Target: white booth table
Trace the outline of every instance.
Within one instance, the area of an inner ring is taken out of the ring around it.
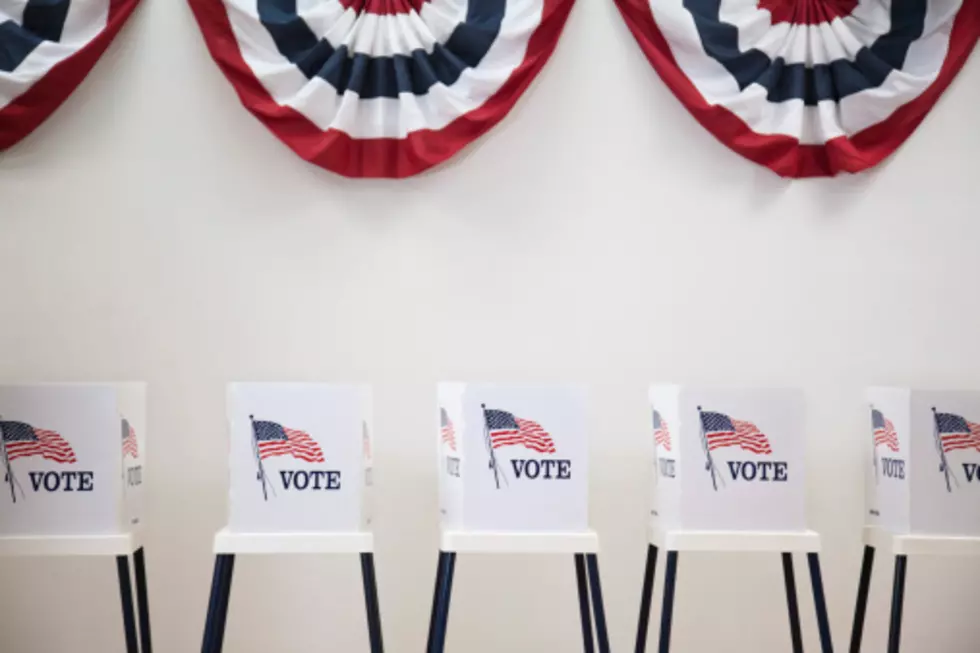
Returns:
[[[152,653],[145,558],[140,541],[142,483],[146,449],[145,388],[142,384],[64,384],[0,385],[0,461],[4,483],[0,488],[0,556],[100,556],[116,558],[127,653]],[[128,556],[133,555],[137,598],[134,609],[133,590]],[[5,649],[0,634],[0,649]]]
[[[369,389],[359,386],[340,386],[320,384],[251,384],[229,385],[228,405],[231,439],[230,515],[228,525],[214,537],[215,566],[201,653],[220,653],[223,647],[235,561],[237,555],[359,554],[361,563],[371,653],[384,652],[373,554],[374,542],[371,531],[370,494],[372,479],[371,397]]]
[[[870,410],[867,471],[869,504],[867,525],[864,531],[864,550],[852,631],[850,651],[860,652],[871,579],[876,551],[895,557],[887,653],[898,653],[900,649],[906,575],[909,556],[980,556],[980,450],[980,393],[959,391],[922,391],[905,388],[873,388],[868,390]]]
[[[832,653],[832,643],[819,561],[820,536],[806,527],[804,466],[805,440],[802,393],[791,390],[728,390],[671,386],[652,386],[650,393],[654,450],[654,503],[642,592],[635,651],[641,653],[646,649],[655,572],[660,548],[667,552],[659,647],[660,653],[669,653],[679,554],[686,551],[743,552],[772,552],[781,554],[793,653],[802,653],[803,647],[793,560],[794,552],[807,555],[821,644],[824,653]]]
[[[444,653],[454,572],[457,554],[556,554],[574,557],[583,641],[586,653],[594,653],[597,639],[600,653],[610,652],[597,557],[598,537],[588,526],[588,444],[585,423],[586,400],[584,390],[570,386],[515,386],[492,384],[442,383],[438,389],[438,461],[442,533],[426,653]]]

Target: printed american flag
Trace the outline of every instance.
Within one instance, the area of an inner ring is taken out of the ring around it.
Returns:
[[[701,420],[709,450],[725,447],[738,446],[745,450],[759,454],[771,454],[772,450],[767,437],[753,423],[734,419],[724,414],[716,412],[701,412]]]
[[[456,436],[454,426],[446,410],[440,407],[441,437],[442,441],[449,447],[450,451],[456,451]]]
[[[46,459],[59,463],[73,463],[77,462],[73,449],[57,432],[38,428],[22,422],[2,421],[0,425],[5,452],[8,460],[32,456],[41,456]]]
[[[653,415],[654,438],[657,445],[662,446],[667,452],[671,451],[671,439],[667,422],[662,417],[658,411],[654,410]]]
[[[900,448],[897,433],[892,422],[884,417],[883,413],[876,409],[872,409],[872,423],[875,446],[884,445],[894,452],[899,452]]]
[[[288,428],[272,421],[253,421],[253,428],[258,449],[260,459],[265,459],[271,457],[288,455],[298,459],[313,463],[323,463],[325,459],[320,447],[309,434],[303,431]]]
[[[556,453],[554,442],[550,434],[537,422],[520,418],[507,411],[491,409],[484,411],[493,449],[515,445],[522,445],[527,448],[542,453]]]
[[[957,450],[975,449],[980,452],[980,424],[973,423],[958,415],[949,413],[936,413],[935,417],[937,426],[944,452],[949,452]]]
[[[127,420],[122,419],[122,445],[123,457],[128,456],[134,459],[139,458],[139,450],[137,437],[135,431]]]

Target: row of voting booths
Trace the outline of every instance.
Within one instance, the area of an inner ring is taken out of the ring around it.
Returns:
[[[793,555],[806,555],[822,650],[833,650],[819,559],[821,540],[806,522],[806,416],[802,392],[789,389],[725,389],[666,385],[651,387],[649,394],[650,507],[647,557],[642,579],[635,651],[645,651],[653,605],[654,576],[663,555],[664,590],[660,608],[659,651],[669,651],[680,554],[689,551],[761,551],[781,554],[793,652],[803,651]],[[567,554],[575,574],[584,651],[608,652],[609,643],[598,561],[599,538],[589,525],[589,422],[587,391],[579,386],[445,383],[437,387],[433,429],[441,529],[427,652],[444,652],[457,554]],[[384,649],[375,569],[372,506],[374,433],[371,388],[355,385],[248,383],[228,386],[229,460],[229,522],[214,537],[215,561],[202,652],[221,652],[237,555],[356,554],[360,559],[370,648],[376,653]],[[143,476],[147,451],[146,390],[141,384],[0,385],[0,457],[4,481],[0,494],[0,555],[100,555],[116,557],[127,653],[152,653],[145,561],[141,544]],[[851,650],[859,651],[875,552],[895,556],[888,653],[899,651],[906,571],[909,555],[980,555],[980,393],[877,388],[867,392],[868,421],[861,448],[867,455],[865,548],[851,636]]]

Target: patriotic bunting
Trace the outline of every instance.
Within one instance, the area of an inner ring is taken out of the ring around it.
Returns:
[[[60,106],[91,70],[137,5],[138,0],[0,0],[0,151],[7,149],[29,134]]]
[[[964,64],[980,36],[980,3],[976,0],[615,0],[643,51],[668,86],[703,126],[734,151],[786,177],[829,176],[842,171],[855,172],[874,166],[897,149],[910,136]]]
[[[553,52],[574,0],[189,0],[211,53],[236,90],[243,104],[286,144],[306,160],[348,177],[409,177],[443,161],[488,130],[505,116]]]

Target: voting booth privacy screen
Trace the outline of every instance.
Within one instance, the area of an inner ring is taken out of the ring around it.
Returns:
[[[802,392],[790,389],[732,390],[671,385],[656,385],[650,388],[650,427],[655,450],[653,525],[661,530],[806,531],[805,502],[805,447],[804,406]]]
[[[868,405],[868,430],[866,434],[866,450],[871,452],[866,473],[874,490],[869,511],[869,522],[891,533],[943,536],[980,536],[980,392],[958,391],[927,391],[904,388],[872,388],[867,391]]]
[[[294,383],[235,383],[228,388],[228,414],[230,429],[230,531],[244,533],[335,532],[355,532],[368,529],[371,521],[370,506],[371,469],[373,453],[371,392],[366,386]]]
[[[72,384],[0,385],[0,478],[0,536],[87,536],[124,534],[133,531],[141,522],[143,473],[146,453],[145,385],[136,383],[118,384]]]
[[[586,393],[582,387],[557,385],[521,386],[484,383],[440,383],[437,410],[441,520],[443,528],[449,530],[504,532],[581,532],[588,530],[588,449],[586,419]]]

